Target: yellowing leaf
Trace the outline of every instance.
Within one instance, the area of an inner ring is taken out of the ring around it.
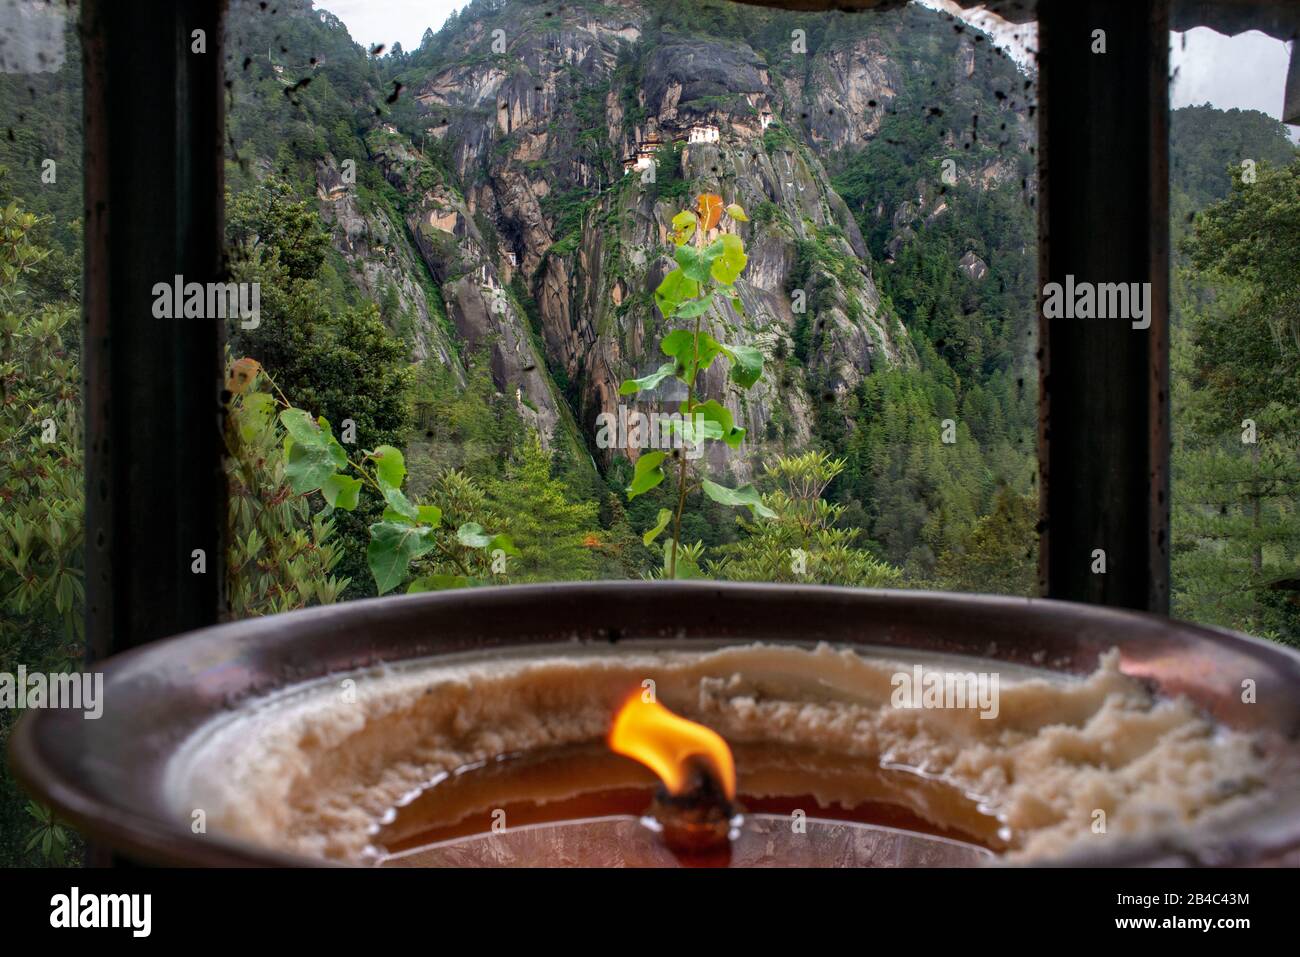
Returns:
[[[672,224],[674,228],[673,237],[674,243],[679,246],[689,241],[695,232],[697,221],[696,215],[688,210],[683,210],[673,217]]]
[[[720,253],[714,259],[711,266],[711,275],[718,282],[728,286],[734,284],[747,264],[747,258],[742,240],[734,234],[724,234],[719,241]]]
[[[733,219],[739,221],[750,221],[744,210],[738,203],[731,203],[726,208],[726,213]]]
[[[722,197],[716,194],[699,194],[697,202],[697,207],[699,214],[699,228],[706,232],[716,227],[721,218],[723,207]]]

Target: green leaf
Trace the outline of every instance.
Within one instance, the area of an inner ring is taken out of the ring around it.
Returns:
[[[776,514],[762,502],[760,495],[752,485],[746,485],[736,489],[730,489],[712,482],[707,479],[702,479],[702,486],[705,493],[714,501],[727,506],[748,506],[755,517],[775,518]]]
[[[722,345],[705,333],[700,333],[697,337],[693,332],[685,330],[673,330],[661,342],[661,350],[666,354],[675,358],[682,377],[689,384],[693,383],[698,371],[709,368],[716,357],[723,349]]]
[[[691,352],[693,339],[693,333],[687,330],[674,330],[666,335],[661,341],[660,346],[661,350],[664,354],[677,359],[688,358]]]
[[[667,363],[662,365],[654,372],[640,378],[625,380],[621,385],[619,391],[620,395],[632,394],[642,390],[654,389],[664,379],[672,375],[675,370],[675,363]]]
[[[290,437],[285,437],[286,459],[285,474],[293,491],[298,494],[304,494],[322,487],[336,472],[337,465],[328,447],[322,444],[305,444],[296,442]]]
[[[715,422],[709,421],[702,415],[697,416],[684,413],[680,419],[674,418],[669,420],[670,428],[672,433],[682,436],[684,442],[687,447],[699,446],[705,440],[723,439],[724,435],[722,428]]]
[[[734,419],[730,409],[713,399],[697,404],[694,409],[695,413],[703,416],[705,420],[716,424],[720,431],[720,437],[730,448],[738,448],[746,433],[746,429],[734,427]]]
[[[711,308],[715,292],[711,292],[697,299],[687,301],[678,306],[674,314],[675,318],[683,318],[687,319],[694,318],[705,313]]]
[[[499,549],[510,555],[517,557],[521,554],[519,550],[515,545],[511,537],[505,533],[499,533],[493,537],[488,547],[489,552],[494,552]]]
[[[696,297],[699,293],[699,281],[688,278],[681,269],[674,269],[665,276],[655,291],[655,303],[665,317],[670,316],[681,302]]]
[[[486,549],[490,552],[500,549],[508,554],[518,556],[520,553],[509,536],[505,533],[493,534],[486,532],[479,523],[469,522],[461,525],[457,530],[457,540],[466,547],[477,549]]]
[[[328,438],[328,450],[332,461],[337,469],[342,470],[346,470],[349,464],[346,452],[336,439],[331,435]],[[329,428],[327,422],[325,427]],[[326,422],[322,418],[321,422]]]
[[[632,481],[626,491],[629,500],[654,488],[664,480],[665,475],[660,466],[667,454],[662,451],[651,451],[643,454],[637,459]]]
[[[489,547],[492,543],[494,537],[486,532],[479,523],[469,522],[461,525],[457,530],[457,539],[461,544],[474,549],[481,549]]]
[[[441,524],[442,513],[441,509],[434,505],[418,505],[418,521],[422,524],[433,526],[437,526]]]
[[[747,260],[743,242],[739,236],[728,233],[723,235],[714,245],[721,247],[719,253],[713,260],[710,271],[713,279],[727,286],[732,285],[746,266]]]
[[[669,509],[665,508],[659,511],[656,525],[643,534],[643,542],[646,547],[650,546],[653,542],[665,529],[672,518],[672,513]]]
[[[274,416],[275,400],[270,394],[259,392],[245,393],[242,402],[242,411],[240,417],[240,435],[244,442],[249,442],[263,432]]]
[[[381,483],[385,501],[388,507],[385,513],[385,521],[389,520],[390,511],[411,522],[419,521],[420,517],[419,509],[411,503],[400,489]]]
[[[368,454],[368,458],[375,462],[377,476],[380,484],[400,489],[406,473],[403,454],[397,449],[388,445],[382,445]]]
[[[761,350],[755,347],[722,345],[721,349],[732,361],[730,372],[730,378],[746,389],[752,387],[762,375],[764,359]]]
[[[673,239],[675,244],[680,246],[689,241],[694,235],[698,221],[694,213],[684,210],[673,217],[672,222],[674,229]]]
[[[675,576],[672,576],[677,580],[703,579],[705,575],[696,562],[679,546],[677,553]],[[669,572],[672,565],[672,539],[667,539],[664,543],[663,573],[665,578],[669,578]]]
[[[726,208],[727,214],[734,220],[747,222],[749,219],[742,206],[736,203],[731,203]]]
[[[675,259],[685,276],[699,283],[708,282],[713,264],[716,259],[723,251],[720,241],[716,241],[701,251],[690,245],[678,246],[675,251]]]
[[[330,507],[351,511],[357,507],[362,481],[345,475],[336,474],[329,476],[321,486],[321,491]]]
[[[407,594],[471,587],[475,584],[474,580],[465,576],[446,574],[432,574],[414,579],[407,589]]]
[[[347,453],[333,436],[330,423],[321,415],[316,421],[325,446],[339,471],[346,469],[348,465]]]
[[[291,438],[298,444],[310,447],[320,446],[324,447],[328,433],[324,432],[316,420],[312,419],[309,413],[301,409],[291,408],[283,410],[280,414],[280,420]]]
[[[407,577],[411,561],[436,547],[435,530],[429,527],[399,524],[392,522],[381,522],[370,526],[371,539],[367,551],[367,561],[376,583],[378,594],[382,595],[396,588]]]

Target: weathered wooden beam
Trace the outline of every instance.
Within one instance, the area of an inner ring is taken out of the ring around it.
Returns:
[[[85,195],[83,380],[86,414],[86,636],[91,660],[217,621],[223,605],[226,491],[222,461],[222,376],[224,331],[220,320],[154,318],[152,287],[177,275],[202,283],[217,280],[223,268],[223,0],[82,0],[81,25],[84,56]],[[196,549],[205,556],[206,572],[194,572]]]
[[[1168,74],[1168,8],[1165,0],[1080,0],[1039,5],[1039,283],[1149,283],[1149,326],[1140,329],[1124,318],[1049,318],[1041,314],[1048,297],[1040,295],[1040,371],[1041,589],[1049,597],[1167,613],[1169,605]]]

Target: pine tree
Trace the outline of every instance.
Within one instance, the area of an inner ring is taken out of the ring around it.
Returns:
[[[596,551],[602,544],[598,529],[598,505],[594,502],[575,502],[567,485],[552,474],[552,454],[542,446],[539,436],[534,431],[523,443],[515,458],[506,468],[504,477],[490,484],[489,498],[522,555],[512,562],[511,581],[587,580],[596,577]]]
[[[757,522],[739,516],[736,521],[746,534],[738,540],[718,547],[708,569],[711,574],[728,580],[791,583],[813,583],[868,587],[887,587],[897,585],[901,577],[898,569],[879,560],[868,551],[855,545],[862,530],[838,526],[846,507],[826,501],[823,497],[829,484],[846,468],[844,459],[832,459],[823,452],[812,451],[796,456],[780,456],[765,468],[765,482],[776,487],[762,497],[765,504],[776,513],[776,518]]]
[[[1175,443],[1173,460],[1174,610],[1178,615],[1300,644],[1300,433],[1300,271],[1300,161],[1280,169],[1261,163],[1255,182],[1246,182],[1237,169],[1231,195],[1201,213],[1182,247],[1192,266],[1175,291],[1200,291],[1203,303],[1180,302],[1184,326],[1175,330],[1173,345]]]

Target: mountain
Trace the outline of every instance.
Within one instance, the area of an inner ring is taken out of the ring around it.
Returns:
[[[260,176],[274,169],[303,181],[306,166],[350,280],[374,300],[393,289],[417,358],[435,356],[463,381],[466,358],[484,353],[497,389],[517,397],[523,419],[556,447],[589,450],[603,468],[636,450],[599,449],[594,442],[597,415],[619,409],[618,383],[660,364],[657,342],[666,328],[650,295],[671,262],[664,254],[671,217],[701,192],[716,192],[750,210],[749,265],[741,291],[745,317],[724,304],[708,320],[716,339],[759,346],[778,372],[745,398],[727,392],[720,370],[706,372],[703,390],[726,403],[751,436],[742,455],[723,448],[711,466],[746,478],[771,451],[812,444],[820,415],[849,420],[834,410],[875,369],[918,365],[905,314],[881,294],[878,256],[892,259],[935,223],[960,218],[954,206],[1006,186],[1017,195],[1026,187],[1030,125],[1017,69],[978,36],[926,10],[870,16],[794,16],[713,3],[654,2],[563,5],[477,0],[413,52],[366,59],[334,17],[299,3],[231,5],[231,63],[242,63],[234,88],[232,142]],[[995,255],[965,221],[951,283],[978,289]],[[1023,202],[1014,254],[1030,262],[1032,216]],[[871,147],[881,136],[907,145],[912,155],[889,158]],[[1004,341],[998,363],[1006,369],[1025,357],[1025,344]],[[338,172],[347,159],[363,169],[358,190],[347,189]],[[624,164],[639,154],[653,158],[654,182]],[[1030,297],[1022,297],[1018,326],[1028,328]],[[954,161],[952,184],[943,181],[943,159]]]

